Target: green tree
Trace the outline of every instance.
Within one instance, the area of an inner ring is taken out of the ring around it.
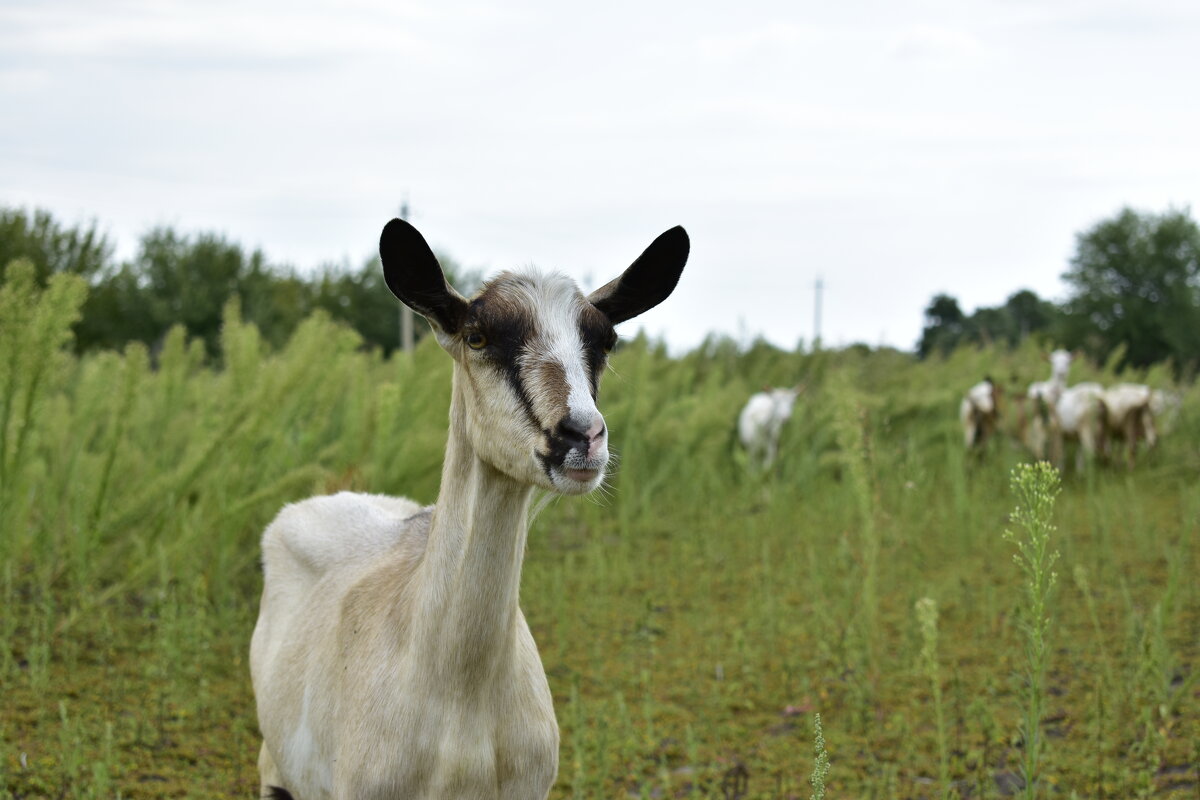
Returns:
[[[326,266],[313,283],[313,307],[325,310],[333,319],[345,322],[358,332],[367,347],[380,347],[387,354],[399,347],[399,325],[400,305],[386,284],[378,256],[370,258],[358,271],[349,271],[344,268]],[[477,271],[464,269],[454,259],[443,252],[435,252],[450,285],[465,295],[471,294],[481,281]],[[414,337],[418,340],[429,333],[429,326],[418,317],[414,322]]]
[[[1100,222],[1078,236],[1076,252],[1063,278],[1074,292],[1066,304],[1065,339],[1069,346],[1082,347],[1099,359],[1123,344],[1126,348],[1122,365],[1144,366],[1170,358],[1180,367],[1194,368],[1200,360],[1200,230],[1187,211],[1170,210],[1162,214],[1139,213],[1126,207],[1114,217]]]
[[[202,339],[210,356],[218,354],[223,307],[232,295],[240,299],[243,320],[255,325],[268,345],[281,348],[301,322],[317,308],[357,330],[365,345],[392,352],[399,344],[399,304],[386,285],[377,256],[356,270],[328,265],[312,277],[302,277],[294,271],[270,265],[261,251],[249,252],[215,232],[189,236],[164,227],[152,229],[141,238],[136,256],[120,266],[111,261],[111,246],[94,228],[71,228],[60,225],[49,213],[0,208],[0,285],[9,260],[24,259],[32,263],[36,284],[45,287],[49,277],[62,272],[82,276],[91,284],[75,334],[75,347],[81,351],[96,348],[122,349],[129,341],[140,341],[154,349],[173,325],[182,323],[189,337]],[[455,260],[440,252],[438,256],[452,285],[468,295],[479,282],[478,272],[464,270]],[[418,319],[414,331],[419,338],[428,332],[428,326]]]
[[[936,352],[944,354],[954,349],[963,340],[966,318],[956,299],[946,294],[938,294],[931,301],[925,312],[925,322],[918,348],[919,358],[925,358]]]
[[[312,283],[313,306],[326,311],[333,319],[344,322],[355,329],[368,347],[378,347],[389,353],[398,346],[398,313],[399,303],[385,284],[381,267],[376,257],[357,270],[351,270],[344,267],[326,266]],[[419,336],[427,330],[424,325],[416,329]]]
[[[113,249],[106,238],[98,232],[94,221],[89,227],[66,227],[59,224],[48,211],[36,210],[31,213],[19,208],[0,208],[0,282],[9,263],[18,259],[26,259],[34,265],[37,286],[44,287],[53,274],[75,274],[91,280],[102,273],[110,264]]]
[[[1059,309],[1051,302],[1041,299],[1033,291],[1026,289],[1015,292],[1007,299],[1003,308],[1012,322],[1012,337],[1010,343],[1015,345],[1030,335],[1051,328],[1055,323],[1059,315]]]
[[[968,316],[960,309],[956,300],[948,295],[940,294],[935,296],[925,311],[925,325],[918,347],[918,355],[923,359],[936,352],[944,354],[963,344],[1006,343],[1013,348],[1030,335],[1054,328],[1060,316],[1060,311],[1053,303],[1041,299],[1031,290],[1020,290],[1009,297],[1003,305],[994,307],[980,307]]]
[[[272,275],[260,250],[248,255],[237,245],[216,234],[203,233],[194,238],[182,235],[169,228],[156,228],[143,236],[138,252],[132,262],[124,266],[102,290],[102,294],[109,293],[107,313],[120,315],[120,338],[140,340],[155,345],[174,324],[184,324],[189,336],[203,340],[210,357],[218,353],[222,311],[227,300],[234,295],[241,297],[246,318],[257,324],[271,320]]]

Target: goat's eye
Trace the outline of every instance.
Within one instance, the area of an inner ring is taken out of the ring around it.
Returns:
[[[478,350],[484,348],[487,344],[487,337],[483,334],[478,332],[474,332],[467,335],[466,342],[471,349]]]
[[[605,354],[609,354],[614,348],[617,341],[616,335],[614,334],[608,339],[604,342],[602,346],[602,350]]]

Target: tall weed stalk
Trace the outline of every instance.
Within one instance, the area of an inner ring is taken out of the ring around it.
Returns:
[[[1024,635],[1025,673],[1024,707],[1021,728],[1023,743],[1022,760],[1023,796],[1028,800],[1038,797],[1041,778],[1045,743],[1040,727],[1046,701],[1045,681],[1049,656],[1050,598],[1058,576],[1053,567],[1058,558],[1058,552],[1051,549],[1051,535],[1056,528],[1051,522],[1055,500],[1061,488],[1058,471],[1046,462],[1018,465],[1011,474],[1011,488],[1017,499],[1017,505],[1011,517],[1019,530],[1005,530],[1004,537],[1018,548],[1014,559],[1026,579],[1024,601],[1021,607],[1021,627]]]
[[[939,775],[943,798],[948,797],[950,792],[949,759],[938,656],[938,606],[936,600],[925,596],[916,602],[915,609],[922,638],[921,659],[922,669],[930,683],[935,715],[939,761]]]

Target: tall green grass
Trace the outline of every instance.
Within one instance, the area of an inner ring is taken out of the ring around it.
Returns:
[[[979,460],[964,459],[955,415],[960,392],[988,373],[1011,389],[1045,376],[1038,348],[966,350],[923,364],[893,350],[785,351],[760,343],[744,348],[717,338],[679,358],[640,336],[617,349],[599,398],[619,461],[607,491],[586,499],[553,499],[532,525],[521,599],[547,669],[564,738],[555,797],[801,797],[812,792],[814,713],[836,762],[823,781],[829,797],[1001,796],[1020,781],[1025,659],[1020,600],[1024,582],[1000,533],[1012,525],[1008,472],[1024,455],[1004,436]],[[257,538],[281,505],[315,493],[351,489],[436,498],[448,415],[450,364],[432,340],[389,361],[362,350],[354,333],[316,315],[282,349],[273,352],[232,303],[226,310],[219,366],[176,328],[157,347],[74,357],[67,346],[84,288],[65,280],[40,291],[11,266],[0,294],[0,697],[0,797],[253,796],[258,742],[245,658],[261,585]],[[1195,796],[1200,612],[1196,531],[1200,521],[1200,395],[1186,386],[1185,403],[1175,429],[1133,470],[1068,471],[1052,514],[1064,581],[1049,600],[1055,628],[1045,655],[1044,706],[1023,723],[1046,741],[1039,784],[1082,797]],[[750,474],[734,455],[734,420],[746,398],[764,385],[806,384],[770,475]],[[911,621],[914,604],[936,597],[936,651]],[[1072,379],[1116,380],[1111,366],[1080,364]],[[1122,376],[1166,386],[1165,372]]]

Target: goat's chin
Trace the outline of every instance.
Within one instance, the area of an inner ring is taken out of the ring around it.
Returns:
[[[603,467],[585,469],[562,466],[553,466],[548,471],[551,488],[559,493],[569,495],[580,495],[590,493],[600,486],[605,476],[605,471]]]

